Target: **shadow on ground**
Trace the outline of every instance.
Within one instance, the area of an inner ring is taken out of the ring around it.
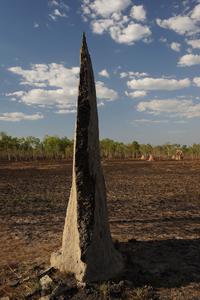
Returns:
[[[123,279],[129,280],[133,282],[135,286],[139,286],[150,285],[155,288],[173,288],[187,285],[193,282],[197,283],[200,282],[200,239],[188,240],[168,239],[170,240],[143,241],[129,240],[128,242],[120,243],[116,246],[125,257],[126,265],[125,275],[123,275]]]

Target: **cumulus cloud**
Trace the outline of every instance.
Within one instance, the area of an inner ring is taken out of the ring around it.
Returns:
[[[200,20],[200,4],[197,4],[191,12],[191,18],[198,21]]]
[[[137,120],[132,121],[136,123],[151,124],[156,124],[163,123],[167,123],[170,121],[168,120],[159,120],[145,119],[135,119]]]
[[[177,42],[174,42],[168,43],[167,39],[163,37],[162,37],[158,40],[162,43],[165,44],[173,50],[173,51],[180,52],[181,48],[181,44]]]
[[[104,69],[98,73],[100,76],[104,77],[109,78],[110,76],[107,70],[105,69]]]
[[[20,76],[20,85],[30,86],[30,90],[21,90],[15,91],[11,93],[6,94],[7,96],[18,99],[20,101],[28,105],[55,105],[60,108],[73,108],[76,103],[77,97],[78,88],[79,72],[79,67],[68,68],[61,64],[52,63],[48,65],[44,64],[38,64],[32,65],[30,69],[26,70],[18,66],[9,68],[8,70],[16,75]],[[116,91],[107,87],[103,82],[99,81],[96,84],[97,93],[97,97],[101,100],[106,101],[113,100],[117,99],[118,95]]]
[[[141,98],[146,96],[147,94],[147,92],[146,91],[138,90],[139,91],[129,92],[125,91],[126,96],[130,97],[131,98]]]
[[[200,4],[197,4],[193,9],[188,11],[187,13],[174,16],[167,19],[163,19],[163,20],[158,18],[156,21],[157,25],[158,25],[163,28],[170,29],[181,35],[186,35],[190,36],[199,33],[200,31],[199,21],[200,17]]]
[[[39,28],[39,23],[37,23],[35,22],[33,26],[35,28]]]
[[[48,2],[50,3],[49,4],[50,10],[49,16],[51,20],[56,21],[60,18],[66,18],[67,16],[67,12],[69,11],[69,7],[64,1],[60,0],[52,0]]]
[[[110,28],[110,34],[113,40],[114,40],[119,43],[124,44],[132,45],[133,44],[137,41],[141,40],[145,40],[145,38],[148,38],[151,34],[151,32],[148,26],[135,23],[131,22],[125,27],[120,28],[119,26],[114,26]]]
[[[94,33],[99,34],[108,33],[112,39],[118,43],[131,45],[140,40],[147,41],[151,34],[151,32],[148,26],[143,24],[138,23],[146,20],[146,12],[143,6],[133,6],[129,12],[128,16],[123,12],[128,9],[131,4],[131,0],[94,0],[96,1],[88,0],[83,0],[82,8],[84,20],[91,22],[91,26]]]
[[[131,89],[138,90],[166,90],[171,91],[180,89],[184,88],[189,87],[191,83],[189,79],[187,78],[181,80],[162,78],[154,78],[146,77],[148,78],[137,79],[133,79],[127,82],[127,86]]]
[[[76,109],[61,109],[57,111],[54,113],[61,114],[72,114],[76,113]]]
[[[97,81],[96,84],[96,88],[97,94],[99,99],[107,100],[108,101],[112,101],[117,99],[118,97],[118,93],[114,90],[107,87],[103,82],[99,81]]]
[[[22,77],[23,80],[19,84],[25,85],[29,85],[39,87],[48,87],[46,86],[59,87],[64,88],[65,84],[67,84],[67,89],[71,87],[69,86],[73,86],[78,83],[77,82],[79,71],[79,67],[66,68],[65,66],[61,64],[52,63],[50,64],[37,64],[31,65],[31,69],[26,70],[19,66],[8,68],[9,71]]]
[[[98,15],[104,17],[109,17],[111,14],[116,13],[122,12],[124,10],[131,4],[131,0],[114,0],[116,1],[108,0],[98,0],[92,1],[84,0],[84,2],[83,7],[87,7],[89,11],[92,11],[96,13],[96,15]]]
[[[58,17],[67,17],[67,15],[63,12],[62,12],[58,9],[54,9],[52,13],[51,15],[50,13],[50,17],[55,21]]]
[[[101,34],[107,31],[112,27],[114,23],[113,20],[109,19],[97,19],[99,20],[95,20],[91,22],[92,29],[94,33],[99,34]]]
[[[197,65],[200,64],[200,55],[187,54],[183,56],[182,56],[179,61],[178,64],[178,66],[182,67],[191,66]]]
[[[181,44],[177,42],[173,42],[170,44],[170,48],[175,51],[178,52],[180,52],[181,46]]]
[[[143,6],[144,5],[134,5],[131,10],[130,15],[132,18],[138,21],[144,21],[146,18],[146,12]]]
[[[195,103],[191,100],[183,99],[179,100],[181,99],[165,99],[159,100],[161,99],[156,99],[144,102],[140,102],[137,106],[137,111],[141,112],[145,112],[154,115],[166,114],[170,114],[171,117],[182,117],[190,119],[191,118],[200,117],[200,103]]]
[[[129,72],[121,72],[120,74],[120,78],[128,78],[126,77],[131,78],[136,78],[134,77],[139,78],[148,76],[148,73],[144,72],[135,72],[131,71]]]
[[[31,114],[32,115],[21,113],[23,112],[13,112],[9,113],[0,113],[0,121],[7,121],[16,122],[24,120],[29,120],[33,121],[37,120],[45,118],[44,117],[41,113]]]
[[[163,43],[167,43],[167,39],[164,37],[162,37],[158,40]]]
[[[157,19],[156,22],[160,27],[173,30],[179,34],[184,35],[184,34],[189,35],[197,33],[200,31],[200,29],[197,25],[190,17],[178,15],[179,16],[175,16],[168,19],[160,20],[162,19]]]
[[[188,45],[189,45],[194,49],[200,49],[200,39],[191,39],[193,40],[188,40],[186,41]]]
[[[15,91],[17,92],[7,93],[6,96],[11,97],[9,96],[15,97],[19,97],[23,96],[24,92],[22,91]]]
[[[195,77],[193,80],[194,84],[199,87],[200,87],[200,77]]]
[[[24,91],[22,96],[20,98],[21,102],[22,102],[28,105],[46,105],[44,106],[50,105],[63,104],[70,105],[68,104],[74,105],[74,99],[73,94],[70,95],[63,89],[48,90],[42,89],[31,89],[30,91],[26,92]]]

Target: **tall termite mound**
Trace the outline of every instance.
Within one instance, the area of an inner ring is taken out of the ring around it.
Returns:
[[[84,33],[81,48],[81,55],[79,89],[77,109],[77,115],[74,142],[72,185],[68,205],[63,235],[62,248],[60,252],[51,254],[51,265],[63,272],[70,273],[74,273],[78,280],[87,282],[105,280],[112,278],[122,271],[123,267],[122,257],[115,249],[112,242],[108,220],[106,193],[105,183],[100,160],[99,133],[96,94],[95,84],[92,65],[86,41]]]

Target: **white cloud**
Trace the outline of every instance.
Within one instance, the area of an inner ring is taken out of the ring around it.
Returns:
[[[109,17],[111,14],[116,13],[122,12],[124,10],[131,4],[131,0],[114,0],[116,1],[110,0],[99,0],[91,1],[85,0],[87,1],[83,1],[83,7],[87,7],[88,9],[93,11],[98,15],[104,17]]]
[[[134,77],[139,78],[148,76],[148,73],[144,72],[135,72],[131,71],[129,72],[121,72],[120,74],[120,78],[128,78],[126,77],[132,78],[136,78]]]
[[[45,117],[40,113],[32,114],[32,115],[21,113],[23,112],[14,112],[10,113],[0,113],[0,121],[7,121],[16,122],[24,120],[30,120],[32,121],[42,119]]]
[[[166,90],[171,91],[180,89],[185,88],[190,86],[190,80],[187,78],[181,80],[162,78],[154,78],[146,77],[148,78],[138,79],[133,79],[127,82],[127,86],[132,89],[139,90]]]
[[[139,98],[144,97],[148,94],[147,93],[146,91],[138,90],[137,91],[131,92],[129,92],[125,91],[126,96],[133,98]]]
[[[49,12],[49,16],[53,21],[57,21],[60,18],[65,18],[67,17],[67,13],[69,10],[69,6],[61,0],[51,0],[53,1],[49,1],[49,5],[51,9],[50,14]]]
[[[187,48],[186,51],[187,53],[192,54],[193,49],[191,48]]]
[[[33,28],[39,28],[39,23],[37,23],[35,22],[33,26],[35,27]]]
[[[170,115],[172,117],[176,117],[176,116],[190,119],[191,118],[200,117],[200,103],[196,104],[192,100],[182,99],[161,99],[163,100],[155,99],[157,100],[152,100],[144,102],[140,102],[137,106],[137,110],[140,112],[144,112],[155,115],[166,114]]]
[[[120,74],[120,78],[124,78],[128,77],[128,73],[126,72],[121,72]]]
[[[57,17],[55,15],[51,14],[49,14],[49,17],[54,21],[58,20],[57,19]]]
[[[162,37],[158,40],[163,43],[167,43],[167,39],[164,37]]]
[[[180,52],[181,48],[181,44],[177,42],[168,43],[167,39],[164,37],[162,37],[158,40],[161,42],[165,44],[173,50],[173,51]]]
[[[104,82],[98,81],[96,83],[96,88],[97,94],[99,99],[103,100],[112,101],[117,99],[118,98],[118,94],[115,90],[111,89],[104,85],[106,84],[102,83]]]
[[[90,20],[93,33],[99,34],[108,33],[115,42],[131,45],[140,40],[147,41],[151,34],[151,32],[148,26],[133,21],[133,16],[136,21],[142,21],[145,19],[146,13],[143,8],[143,6],[134,6],[128,16],[122,13],[130,6],[131,2],[130,0],[94,0],[96,1],[88,0],[84,0],[83,2],[82,9],[85,22],[86,21]]]
[[[109,78],[110,76],[107,70],[105,69],[104,69],[98,73],[100,76],[104,77]]]
[[[200,77],[195,77],[193,80],[194,84],[199,87],[200,87]]]
[[[24,93],[23,91],[15,91],[17,92],[7,93],[6,96],[11,97],[9,96],[16,97],[22,97]]]
[[[189,43],[190,47],[191,45],[193,49],[200,49],[200,39],[195,39],[191,40],[188,40],[186,41],[188,45]]]
[[[159,120],[145,119],[137,119],[132,122],[140,123],[153,124],[163,123],[167,123],[170,121],[168,120]]]
[[[146,26],[139,24],[130,22],[132,23],[129,24],[125,27],[121,28],[118,26],[112,26],[110,29],[110,34],[113,39],[114,40],[119,43],[124,44],[122,43],[126,44],[131,45],[135,43],[136,41],[143,40],[151,35],[151,32],[149,28],[145,25]]]
[[[65,66],[61,64],[52,63],[50,64],[37,64],[31,65],[31,69],[27,70],[23,69],[19,66],[9,68],[8,70],[13,73],[21,76],[23,79],[20,84],[25,85],[29,85],[39,87],[44,87],[49,86],[56,87],[60,87],[65,88],[63,87],[67,84],[66,88],[70,88],[70,87],[75,85],[77,82],[79,71],[79,67],[66,68]]]
[[[55,105],[61,109],[68,108],[66,109],[73,108],[77,100],[78,87],[79,73],[79,67],[68,68],[61,64],[52,63],[48,65],[42,64],[38,64],[32,65],[30,69],[26,70],[18,66],[9,68],[8,70],[13,73],[19,76],[21,80],[19,85],[25,85],[30,86],[29,91],[21,90],[6,94],[6,96],[18,98],[22,102],[28,105]],[[117,92],[112,89],[108,88],[103,82],[99,81],[96,83],[97,95],[98,98],[104,101],[111,100],[115,100],[118,96]]]
[[[173,121],[173,123],[180,124],[186,124],[188,122],[184,120],[176,120],[178,121]]]
[[[59,11],[61,10],[58,9],[54,9],[53,14],[54,16],[59,17],[66,17],[66,14]]]
[[[180,52],[181,44],[177,42],[173,42],[170,44],[170,48],[175,51],[178,52]]]
[[[93,32],[97,34],[101,34],[108,30],[109,30],[110,27],[114,24],[113,20],[109,19],[100,19],[98,20],[92,21],[91,25],[92,27]]]
[[[50,6],[59,6],[59,2],[55,0],[50,0],[49,3]]]
[[[57,7],[61,9],[66,9],[64,10],[69,11],[69,6],[64,2],[66,1],[60,0],[49,0],[48,3],[50,7]]]
[[[54,113],[61,114],[71,114],[76,113],[76,109],[62,109],[57,111]]]
[[[200,4],[199,4],[195,6],[191,13],[191,18],[196,20],[199,21],[200,19]]]
[[[63,104],[70,105],[68,104],[74,105],[74,95],[69,95],[66,90],[60,88],[60,89],[51,90],[39,89],[31,89],[30,91],[26,92],[24,92],[22,97],[20,97],[20,100],[24,103],[28,105],[41,105],[39,104],[48,105]]]
[[[100,102],[96,105],[99,107],[101,107],[105,105],[103,101]]]
[[[179,34],[184,35],[184,34],[189,35],[197,33],[200,31],[200,29],[197,25],[190,17],[178,15],[179,16],[170,17],[172,18],[162,20],[160,19],[156,19],[156,22],[160,27],[173,30],[174,31]]]
[[[178,66],[183,67],[188,66],[192,66],[200,64],[200,55],[187,54],[183,56],[182,56],[179,61],[178,64]]]
[[[177,15],[169,18],[170,19],[164,19],[162,20],[158,18],[156,21],[159,26],[163,28],[170,29],[181,35],[188,35],[188,36],[196,34],[200,32],[199,19],[200,21],[200,4],[197,4],[193,9],[186,13],[181,15]]]
[[[130,14],[132,18],[138,21],[145,21],[146,17],[146,12],[143,6],[144,5],[134,5],[131,10]]]

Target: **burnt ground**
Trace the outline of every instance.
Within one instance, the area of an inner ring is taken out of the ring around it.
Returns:
[[[200,299],[200,162],[184,161],[179,162],[171,161],[149,162],[118,161],[114,162],[104,162],[103,166],[106,180],[110,223],[113,239],[118,240],[116,246],[122,253],[126,262],[126,271],[119,280],[127,280],[128,285],[120,295],[118,299]],[[34,162],[32,163],[1,163],[0,168],[0,297],[8,296],[12,299],[28,299],[39,299],[30,296],[32,291],[38,288],[38,284],[34,279],[40,271],[48,265],[51,252],[60,248],[67,203],[71,182],[71,162],[56,162],[40,163]],[[103,282],[100,287],[101,296],[97,299],[113,299],[107,293],[109,284]],[[66,299],[89,299],[89,295],[78,298],[71,296]]]

